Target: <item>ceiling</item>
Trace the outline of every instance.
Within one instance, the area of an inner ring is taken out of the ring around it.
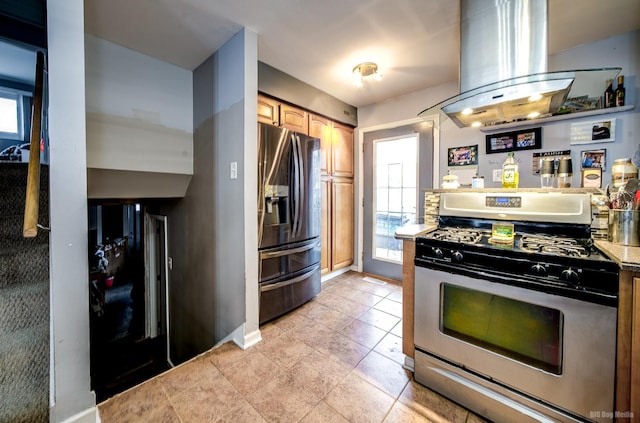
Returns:
[[[459,2],[450,0],[269,0],[85,0],[85,32],[98,37],[192,71],[244,26],[258,33],[258,52],[259,60],[357,107],[364,106],[418,90],[458,80]],[[549,54],[640,28],[640,0],[579,0],[580,7],[568,7],[567,0],[549,0]],[[355,87],[351,73],[354,66],[367,60],[378,63],[384,76],[382,82],[366,81],[362,88]]]

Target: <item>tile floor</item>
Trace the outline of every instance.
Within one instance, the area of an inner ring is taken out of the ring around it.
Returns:
[[[291,313],[262,327],[262,342],[244,351],[231,342],[219,346],[159,376],[105,401],[98,406],[102,423],[149,422],[284,422],[468,422],[484,422],[481,418],[414,382],[411,373],[403,368],[404,356],[401,351],[401,312],[402,290],[400,285],[389,283],[383,285],[365,281],[362,274],[349,272],[324,283],[322,292],[313,300]]]

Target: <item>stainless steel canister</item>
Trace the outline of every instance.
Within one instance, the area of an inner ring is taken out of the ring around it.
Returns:
[[[640,210],[632,210],[610,209],[608,217],[608,242],[630,246],[640,246]]]

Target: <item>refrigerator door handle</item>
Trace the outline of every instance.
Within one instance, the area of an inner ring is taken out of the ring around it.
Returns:
[[[300,162],[299,160],[298,143],[295,134],[292,133],[291,138],[292,138],[293,158],[293,166],[294,170],[293,179],[293,215],[292,236],[296,236],[299,230],[300,208],[299,199],[300,171],[299,166]]]
[[[296,138],[298,147],[298,159],[299,163],[298,186],[298,197],[296,201],[299,205],[299,220],[302,216],[301,207],[303,206],[301,202],[305,199],[305,182],[304,177],[305,173],[302,143],[298,134],[296,134]],[[302,225],[298,224],[298,231],[297,235],[299,235],[302,230]]]
[[[307,251],[312,249],[316,247],[320,242],[315,242],[300,247],[289,249],[270,252],[260,252],[260,259],[267,259],[285,256],[298,253]]]
[[[307,278],[319,269],[320,265],[316,264],[308,271],[303,274],[291,279],[284,281],[272,284],[264,284],[260,286],[260,291],[263,292],[271,291],[277,289],[290,285],[297,283]]]

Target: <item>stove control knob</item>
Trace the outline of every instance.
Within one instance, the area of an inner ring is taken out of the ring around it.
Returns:
[[[432,250],[432,251],[436,258],[440,259],[444,258],[444,254],[442,250],[441,249],[437,247],[433,247]]]
[[[530,269],[533,274],[541,276],[546,276],[547,272],[546,268],[541,264],[539,263],[537,263],[530,268],[532,269]]]
[[[564,280],[571,283],[577,283],[579,280],[579,273],[572,269],[573,268],[569,268],[562,271],[560,277]]]
[[[454,251],[452,254],[452,259],[457,262],[462,262],[464,258],[463,254],[459,251]]]

